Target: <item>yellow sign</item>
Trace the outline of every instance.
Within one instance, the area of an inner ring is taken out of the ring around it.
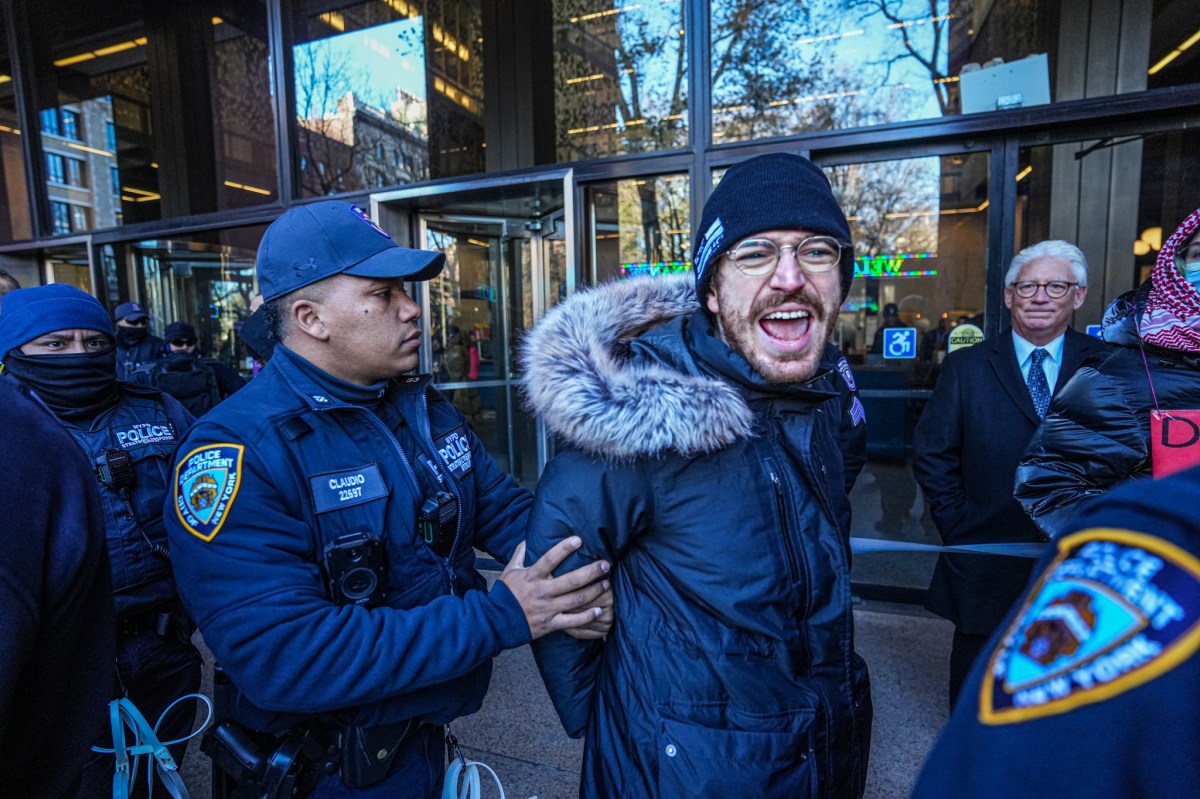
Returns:
[[[963,323],[957,326],[949,333],[947,349],[949,353],[977,344],[983,340],[983,331],[976,325]]]

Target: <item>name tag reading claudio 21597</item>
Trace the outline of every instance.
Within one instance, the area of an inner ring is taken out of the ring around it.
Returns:
[[[388,493],[377,464],[373,463],[359,467],[321,474],[309,478],[310,485],[315,511],[321,513],[385,497]]]

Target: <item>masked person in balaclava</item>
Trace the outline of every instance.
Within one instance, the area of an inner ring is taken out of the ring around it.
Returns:
[[[119,304],[114,315],[116,321],[115,334],[117,347],[116,354],[116,370],[117,378],[122,381],[135,381],[134,373],[162,356],[164,351],[164,340],[150,334],[149,325],[149,316],[144,306],[136,301]]]
[[[192,628],[180,604],[166,547],[163,508],[174,449],[194,420],[176,400],[153,389],[116,381],[113,326],[98,299],[63,283],[8,292],[0,301],[0,379],[16,384],[46,404],[90,460],[100,484],[117,622],[117,655],[112,697],[127,696],[153,725],[172,701],[199,688],[201,658],[189,639]],[[94,754],[86,767],[80,797],[112,797],[114,761],[112,754]],[[191,731],[191,712],[171,712],[157,731],[161,741],[177,740]],[[111,747],[106,718],[103,730],[96,730],[96,746]],[[177,764],[181,761],[187,744],[170,747]],[[10,453],[14,457],[37,457],[36,453]]]
[[[1199,208],[1164,242],[1149,280],[1136,290],[1113,300],[1104,316],[1103,339],[1119,346],[1101,361],[1081,368],[1067,386],[1055,396],[1016,473],[1015,496],[1047,537],[1057,538],[1067,527],[1080,501],[1105,492],[1127,479],[1149,476],[1159,477],[1192,463],[1200,464],[1200,289],[1200,212]]]

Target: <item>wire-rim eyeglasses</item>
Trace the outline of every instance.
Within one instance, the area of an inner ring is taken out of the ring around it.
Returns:
[[[772,273],[778,264],[783,252],[791,250],[800,267],[807,273],[816,274],[829,272],[837,268],[841,261],[842,251],[853,246],[829,236],[811,236],[794,245],[786,245],[781,247],[771,240],[754,238],[744,240],[725,252],[725,256],[746,276],[759,277]]]

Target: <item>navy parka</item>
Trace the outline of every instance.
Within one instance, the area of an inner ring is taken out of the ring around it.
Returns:
[[[623,441],[638,440],[649,448],[643,457],[613,459],[601,448],[571,447],[549,463],[538,487],[529,529],[527,563],[575,533],[585,542],[562,569],[606,557],[612,564],[617,624],[605,641],[580,641],[556,632],[533,643],[535,655],[563,725],[572,736],[587,735],[580,796],[623,798],[693,796],[854,797],[862,793],[870,731],[870,698],[865,665],[853,652],[846,500],[838,441],[838,407],[830,362],[823,363],[816,377],[801,385],[770,385],[755,374],[744,360],[707,332],[707,317],[700,311],[675,319],[635,340],[616,370],[629,373],[642,402],[626,401],[622,387],[606,383],[595,399],[610,412],[596,428],[629,426]],[[691,421],[693,405],[707,402],[698,392],[658,389],[647,371],[726,384],[752,413],[752,430],[716,451],[682,453],[666,442],[674,420]],[[576,385],[555,386],[573,404],[581,401]],[[616,287],[615,309],[639,303]],[[556,353],[566,364],[580,364],[582,352]],[[545,339],[536,339],[527,350],[541,352]],[[531,365],[531,381],[546,376]],[[587,318],[566,325],[575,329],[588,324]]]

